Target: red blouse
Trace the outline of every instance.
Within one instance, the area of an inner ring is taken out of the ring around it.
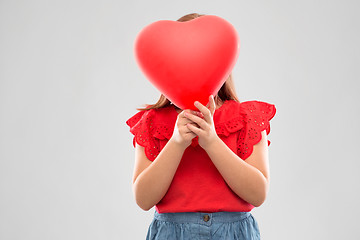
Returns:
[[[185,150],[171,184],[166,194],[156,205],[156,209],[159,213],[170,212],[189,212],[250,211],[255,207],[235,194],[227,184],[207,154],[205,150],[198,145],[198,137],[195,137],[189,147]],[[232,100],[226,100],[219,108],[215,110],[213,118],[217,134],[228,147],[242,159],[245,160],[250,156],[253,150],[253,146],[261,140],[261,133],[264,129],[268,135],[270,132],[270,125],[269,121],[274,117],[276,110],[275,105],[260,101],[255,100],[251,101],[239,102]],[[144,147],[146,156],[150,161],[154,161],[160,152],[172,135],[178,114],[174,105],[170,105],[159,109],[152,109],[144,111],[140,111],[126,121],[126,123],[130,128],[130,132],[134,135],[133,144],[135,148],[135,141],[140,145]],[[271,142],[268,139],[268,147]]]

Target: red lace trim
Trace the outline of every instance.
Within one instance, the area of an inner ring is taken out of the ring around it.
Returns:
[[[250,156],[253,151],[253,145],[257,144],[262,138],[261,131],[266,130],[267,136],[270,132],[270,121],[274,116],[276,112],[275,105],[260,101],[248,101],[240,103],[244,112],[246,113],[244,121],[246,122],[245,127],[240,130],[238,138],[238,155],[244,160]],[[272,143],[268,140],[268,146]]]
[[[253,150],[253,146],[261,140],[261,131],[266,130],[268,135],[270,132],[270,125],[269,121],[274,117],[276,110],[274,105],[265,102],[257,101],[248,101],[239,103],[234,101],[227,101],[217,110],[218,118],[215,128],[218,135],[228,136],[232,133],[239,131],[237,147],[238,154],[243,160],[250,156]],[[126,122],[130,127],[130,132],[134,135],[133,144],[135,148],[135,141],[145,148],[145,153],[149,160],[153,161],[160,152],[159,140],[170,139],[174,130],[173,121],[164,122],[154,121],[155,114],[169,114],[168,110],[172,111],[177,114],[172,105],[168,108],[158,109],[153,109],[146,111],[140,111],[128,120]],[[195,146],[198,145],[198,137],[193,139],[191,146]],[[166,117],[157,115],[159,119],[167,119]],[[230,114],[226,111],[227,109],[231,110]],[[233,106],[230,106],[231,103],[237,104]],[[270,145],[270,141],[268,139],[268,146]]]
[[[230,134],[235,132],[238,131],[243,128],[244,124],[243,120],[243,116],[238,116],[225,122],[219,123],[215,125],[215,129],[218,135],[220,135],[229,136]]]
[[[153,121],[154,114],[153,110],[147,111],[141,111],[137,113],[132,117],[125,122],[130,128],[130,132],[134,135],[133,142],[135,148],[135,142],[144,147],[145,154],[150,161],[154,160],[160,152],[160,147],[158,141],[154,138],[154,134],[155,135],[159,136],[159,128],[154,127]]]

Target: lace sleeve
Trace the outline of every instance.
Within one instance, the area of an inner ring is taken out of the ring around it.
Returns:
[[[144,147],[145,151],[145,154],[150,161],[154,161],[157,156],[160,152],[159,142],[153,135],[153,123],[154,113],[151,109],[146,111],[141,111],[137,113],[126,121],[126,124],[130,127],[130,131],[134,136],[133,141],[133,145],[135,148],[135,142]]]
[[[275,105],[260,101],[248,101],[242,103],[243,111],[245,112],[244,117],[245,124],[243,128],[239,132],[238,141],[237,145],[238,155],[244,160],[250,156],[253,150],[253,145],[257,144],[262,138],[261,133],[265,129],[267,136],[270,132],[270,121],[274,116],[276,112]],[[270,140],[268,140],[268,146],[271,144]]]

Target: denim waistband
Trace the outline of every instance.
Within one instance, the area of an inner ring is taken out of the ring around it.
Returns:
[[[239,221],[244,219],[250,216],[252,214],[249,212],[214,212],[210,213],[202,212],[187,212],[165,213],[158,213],[155,209],[154,216],[156,219],[169,222],[184,223],[207,223],[209,224],[219,222],[217,223],[232,222]]]

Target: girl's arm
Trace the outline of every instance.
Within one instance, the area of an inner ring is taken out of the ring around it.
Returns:
[[[166,193],[171,183],[186,147],[183,146],[170,139],[153,162],[152,162],[145,156],[144,148],[136,143],[135,161],[135,165],[133,177],[133,191],[136,202],[143,210],[147,211],[160,201]]]
[[[226,182],[236,194],[249,203],[256,207],[260,206],[265,200],[268,191],[270,178],[269,173],[268,154],[268,150],[266,130],[261,132],[262,137],[259,143],[254,145],[252,154],[244,161],[236,154],[219,138],[218,138],[209,146],[205,150],[220,173]]]

